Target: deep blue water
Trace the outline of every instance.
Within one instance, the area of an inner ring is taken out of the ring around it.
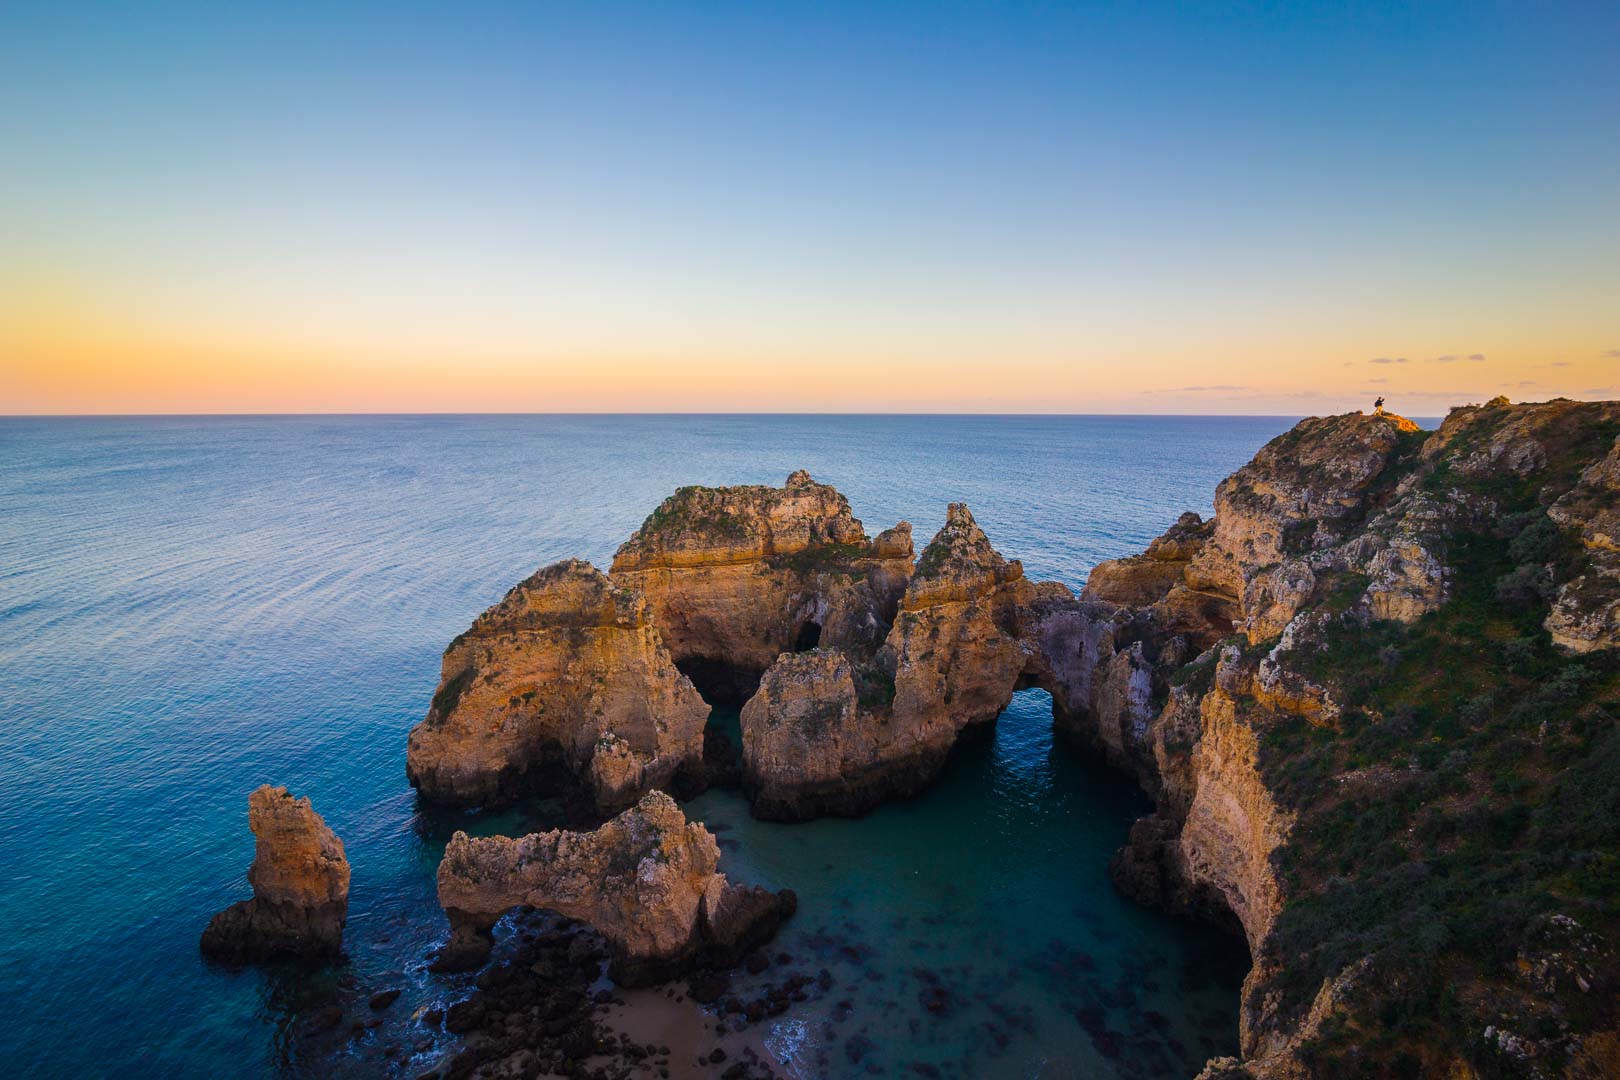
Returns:
[[[0,998],[0,1059],[21,1076],[258,1076],[284,1071],[383,1070],[377,1042],[406,1039],[410,1007],[456,994],[421,968],[442,928],[432,874],[449,830],[525,828],[523,815],[447,820],[420,814],[404,776],[405,733],[425,712],[444,644],[517,580],[550,561],[577,554],[598,564],[679,484],[777,483],[800,466],[844,491],[871,534],[905,517],[923,544],[943,521],[945,503],[965,499],[1000,550],[1023,561],[1030,576],[1080,585],[1096,561],[1138,551],[1186,508],[1208,513],[1215,483],[1289,423],[1282,418],[614,417],[194,418],[0,420]],[[1019,695],[991,738],[962,749],[936,789],[864,819],[783,826],[752,822],[736,795],[710,792],[688,808],[719,831],[732,877],[797,888],[803,905],[780,945],[833,971],[835,990],[778,1021],[769,1037],[803,1076],[846,1074],[856,1038],[866,1066],[932,1062],[946,1075],[1186,1075],[1211,1052],[1233,1052],[1242,957],[1210,932],[1128,905],[1107,886],[1106,861],[1146,802],[1124,781],[1051,742],[1049,706],[1037,691]],[[347,967],[321,975],[211,969],[198,958],[196,939],[211,912],[247,895],[246,793],[267,781],[308,796],[345,842],[353,867]],[[346,1060],[314,1065],[291,1056],[282,1033],[291,1014],[345,976],[358,987],[407,984],[397,1025],[359,1039]],[[918,1004],[936,977],[955,995],[942,1017]]]

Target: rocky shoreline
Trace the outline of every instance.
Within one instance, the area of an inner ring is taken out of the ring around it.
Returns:
[[[487,808],[538,795],[564,797],[591,831],[452,841],[439,872],[440,899],[454,930],[443,966],[478,965],[489,953],[491,927],[510,912],[543,908],[588,923],[533,922],[518,932],[523,958],[486,968],[447,1031],[464,1039],[444,1075],[592,1074],[581,1056],[617,1046],[600,1075],[688,1068],[661,1047],[610,1041],[589,1019],[603,965],[620,984],[655,983],[691,973],[690,993],[741,1032],[812,990],[817,977],[800,972],[755,1002],[727,998],[725,967],[756,961],[793,900],[725,881],[713,837],[668,797],[739,782],[756,817],[787,822],[861,813],[930,785],[963,732],[993,723],[1019,688],[1047,690],[1056,732],[1134,776],[1155,801],[1109,869],[1126,896],[1239,932],[1255,960],[1241,999],[1241,1058],[1211,1061],[1206,1077],[1293,1078],[1361,1071],[1467,1075],[1599,1075],[1620,1062],[1614,908],[1602,898],[1615,851],[1610,788],[1581,786],[1582,769],[1613,770],[1620,633],[1620,404],[1492,404],[1456,409],[1434,434],[1384,412],[1304,420],[1218,486],[1214,519],[1185,515],[1141,555],[1098,565],[1079,596],[1057,582],[1033,583],[997,551],[961,503],[915,559],[907,522],[870,538],[838,492],[797,472],[782,487],[684,488],[660,505],[602,573],[577,560],[549,566],[521,583],[450,645],[429,715],[410,735],[408,777],[425,799]],[[1488,962],[1466,951],[1468,928],[1435,911],[1422,953],[1407,948],[1401,903],[1430,903],[1414,884],[1471,869],[1511,884],[1513,901],[1491,911],[1517,960]],[[741,704],[741,766],[706,724],[710,700]],[[1484,685],[1452,689],[1434,658],[1473,649]],[[731,1060],[719,1046],[704,1067],[729,1076],[770,1075],[765,1060]],[[1495,850],[1454,840],[1470,813],[1498,838]],[[1575,825],[1537,816],[1544,796],[1578,804]],[[1519,857],[1538,835],[1563,838],[1551,856]],[[1446,988],[1445,1008],[1411,997],[1418,983]],[[1346,827],[1385,836],[1367,851],[1348,846]],[[1511,760],[1493,752],[1491,735],[1518,748]],[[1419,1011],[1394,1025],[1392,1002]]]

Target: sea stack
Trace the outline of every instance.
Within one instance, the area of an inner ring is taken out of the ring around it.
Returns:
[[[284,787],[264,785],[249,797],[249,825],[256,838],[255,856],[248,873],[254,896],[215,914],[201,937],[201,949],[206,956],[227,963],[239,964],[287,957],[322,958],[341,955],[351,871],[341,841],[314,811],[308,798],[293,798]]]

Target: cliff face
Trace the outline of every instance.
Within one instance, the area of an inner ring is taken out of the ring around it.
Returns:
[[[997,553],[964,504],[951,504],[945,524],[919,557],[887,636],[877,650],[829,650],[780,657],[763,678],[760,690],[743,709],[744,779],[756,816],[796,821],[822,814],[857,814],[889,799],[916,793],[936,776],[963,729],[995,720],[1020,685],[1040,683],[1061,698],[1089,691],[1090,672],[1082,672],[1086,636],[1097,632],[1072,594],[1055,582],[1036,587],[1023,578],[1021,565]]]
[[[678,663],[720,663],[743,673],[757,678],[782,653],[819,644],[865,652],[875,648],[887,633],[912,565],[910,525],[903,523],[871,540],[841,494],[801,471],[792,474],[782,488],[755,486],[682,488],[661,505],[615,555],[611,572],[616,583],[644,594],[653,621]]]
[[[294,799],[285,788],[265,785],[249,797],[249,826],[255,837],[255,856],[248,875],[254,898],[240,901],[215,915],[200,938],[203,954],[231,964],[287,957],[323,958],[340,955],[351,873],[342,843],[312,809],[310,799]]]
[[[1354,1071],[1435,1075],[1608,1075],[1617,1063],[1615,866],[1620,865],[1620,671],[1613,654],[1619,568],[1614,560],[1620,405],[1565,402],[1459,408],[1431,435],[1392,415],[1307,419],[1219,486],[1213,524],[1186,516],[1143,555],[1098,567],[1082,596],[1113,614],[1098,643],[1090,697],[1075,699],[1059,723],[1134,770],[1158,799],[1155,813],[1137,824],[1111,869],[1127,894],[1241,927],[1256,961],[1243,993],[1242,1062],[1212,1063],[1209,1076],[1332,1076]]]
[[[499,805],[524,793],[565,787],[583,793],[600,814],[610,813],[631,804],[649,789],[667,786],[680,771],[700,768],[708,706],[674,665],[638,593],[616,585],[585,562],[568,561],[540,570],[482,615],[445,652],[440,685],[427,718],[411,732],[406,766],[411,783],[432,800],[465,804]]]
[[[1060,714],[1083,711],[1096,691],[1095,658],[1112,642],[1114,606],[1081,603],[1060,583],[1033,584],[994,548],[965,505],[956,504],[913,568],[910,526],[904,522],[870,540],[843,496],[799,471],[782,487],[683,488],[659,507],[615,557],[611,579],[576,561],[549,567],[514,589],[447,649],[434,706],[410,737],[407,773],[426,797],[487,806],[558,784],[584,790],[599,816],[613,812],[654,788],[702,785],[705,705],[680,669],[688,670],[716,698],[743,701],[742,779],[758,816],[794,820],[825,813],[856,814],[929,783],[964,727],[994,720],[1018,686],[1037,684],[1052,690]],[[1164,558],[1191,558],[1165,547]]]
[[[689,822],[670,796],[655,791],[592,832],[552,831],[516,839],[501,837],[474,839],[459,831],[452,839],[438,870],[438,897],[452,924],[451,967],[479,962],[488,952],[488,931],[501,916],[518,905],[532,905],[585,921],[604,936],[613,952],[615,978],[631,985],[667,977],[709,947],[735,952],[765,939],[794,907],[789,893],[781,897],[729,883],[718,870],[719,850],[714,837],[699,823]]]

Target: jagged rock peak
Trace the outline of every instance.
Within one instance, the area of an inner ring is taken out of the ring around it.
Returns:
[[[286,788],[264,785],[249,796],[249,826],[256,839],[254,860],[248,873],[254,896],[216,914],[201,937],[202,952],[222,961],[238,963],[287,956],[333,956],[340,953],[351,873],[342,843],[313,808],[308,798],[293,798]]]
[[[636,983],[667,976],[702,953],[707,942],[733,947],[740,942],[756,943],[764,923],[769,932],[794,906],[789,896],[761,906],[750,890],[731,885],[718,870],[719,848],[712,834],[700,822],[689,822],[675,801],[662,791],[652,791],[598,829],[588,832],[556,830],[519,837],[472,838],[458,831],[448,845],[438,871],[438,896],[454,931],[443,966],[460,967],[479,962],[488,951],[489,929],[507,910],[526,903],[587,922],[610,943],[619,980]]]
[[[903,604],[907,609],[955,600],[965,600],[992,590],[999,585],[1022,578],[1022,565],[1018,560],[1006,560],[993,546],[965,503],[952,503],[948,505],[946,522],[920,554]]]
[[[658,567],[702,566],[791,555],[810,548],[831,545],[866,545],[867,537],[861,522],[852,515],[847,499],[832,486],[816,482],[802,469],[791,474],[781,489],[757,484],[722,487],[687,486],[667,498],[617,551],[612,568],[614,573]]]

